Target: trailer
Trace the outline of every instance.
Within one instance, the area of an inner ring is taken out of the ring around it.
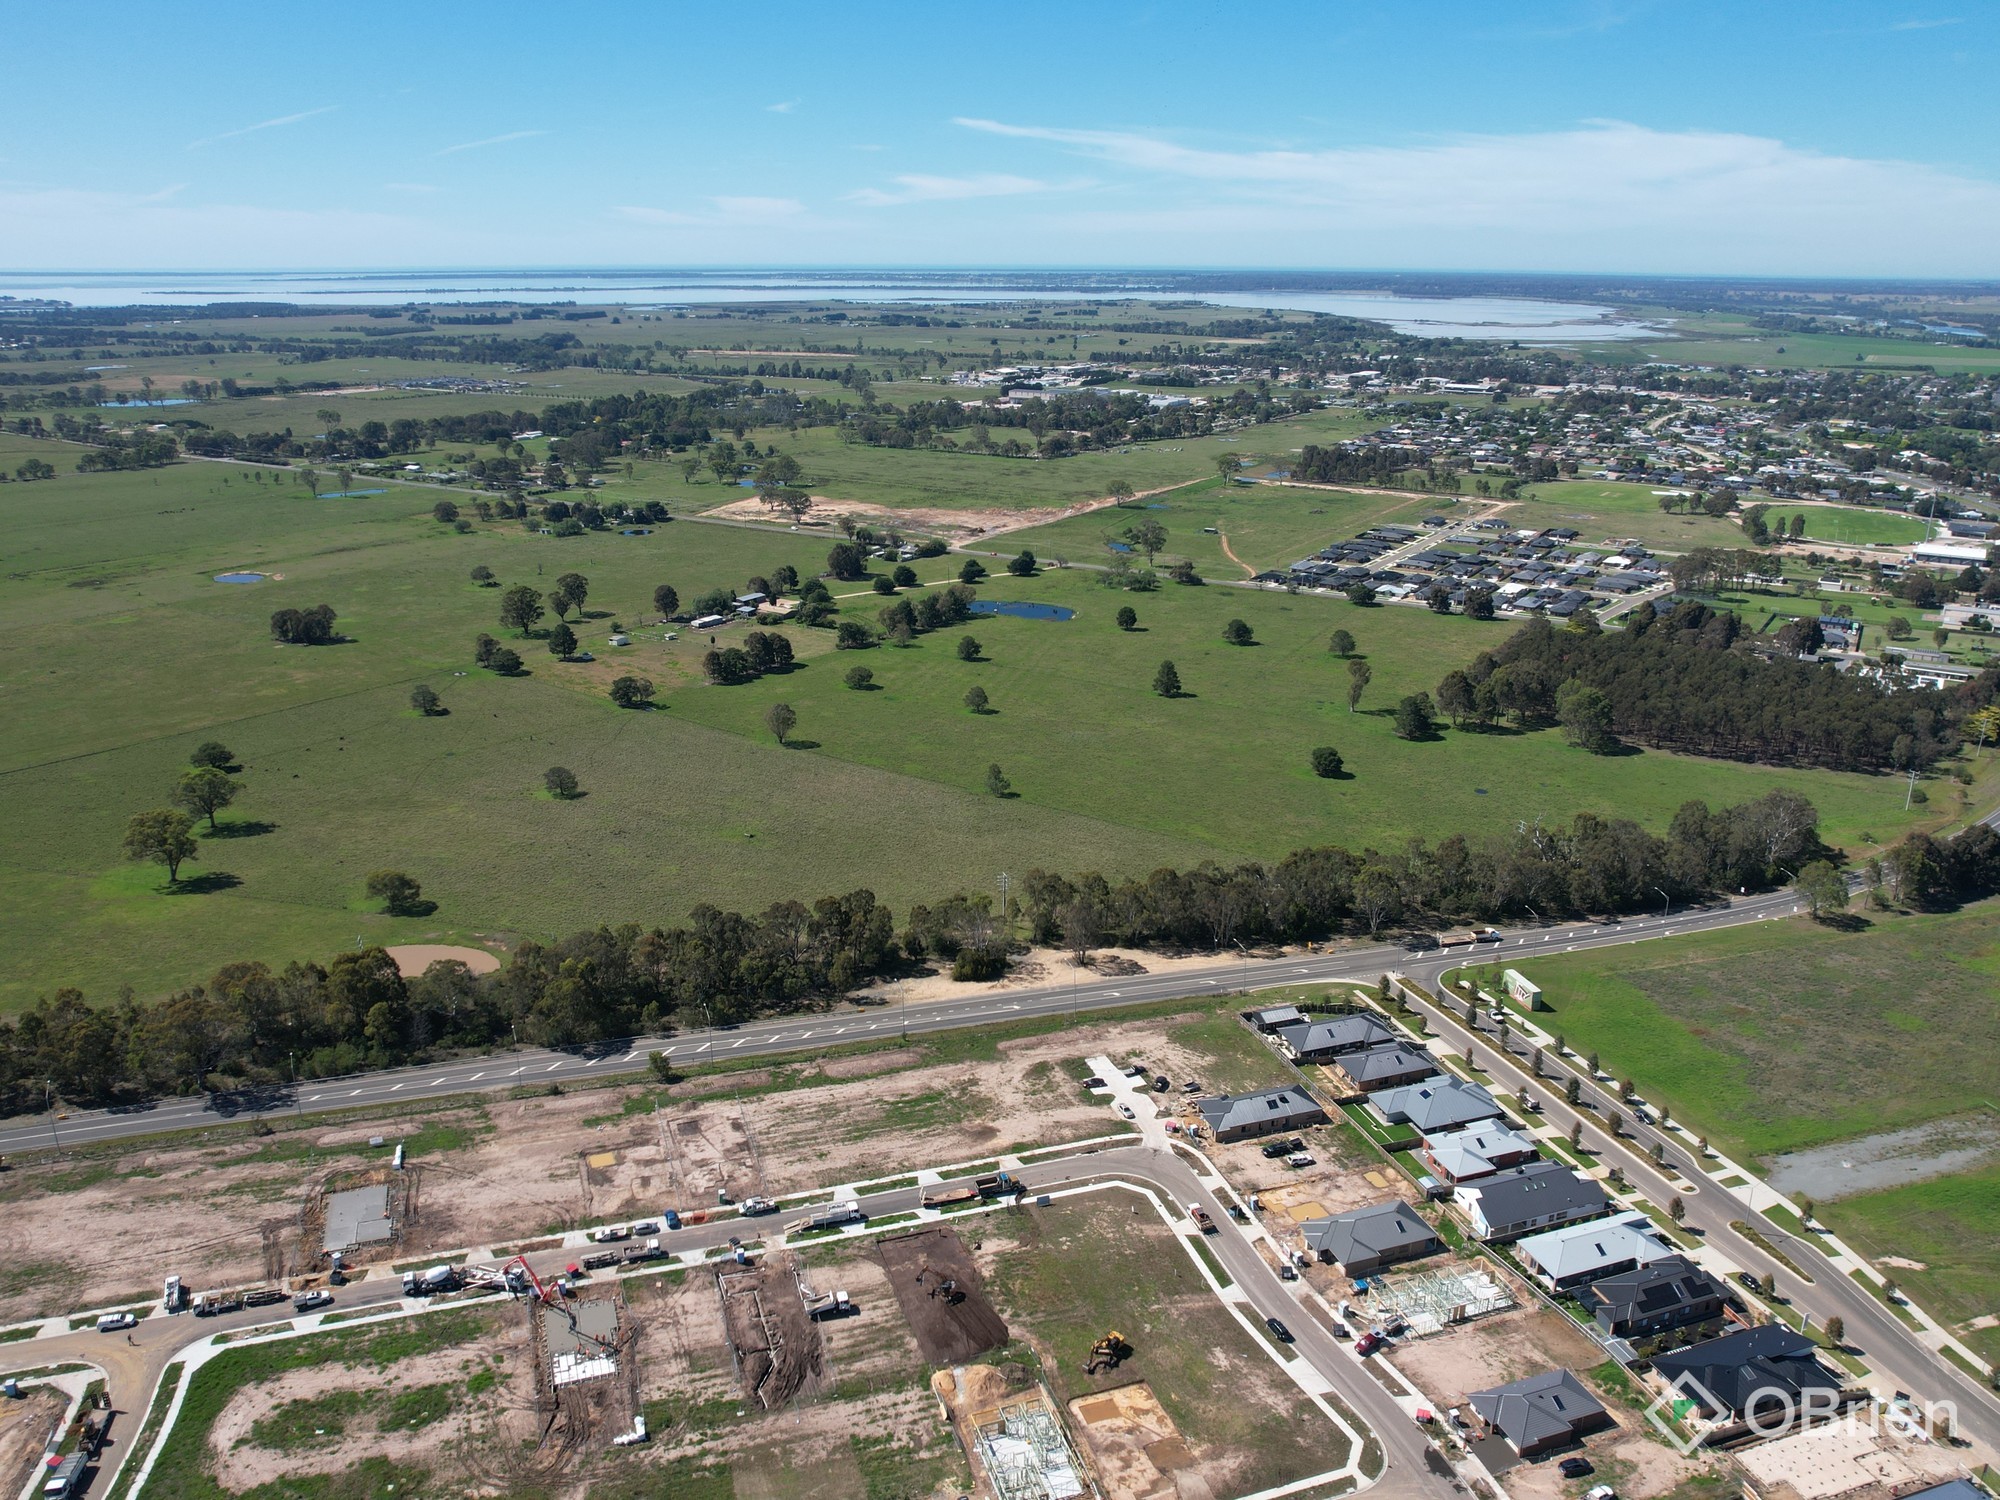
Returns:
[[[925,1192],[920,1201],[922,1208],[940,1210],[979,1201],[983,1195],[978,1187],[973,1185],[961,1185],[954,1187],[942,1187]]]
[[[816,1213],[790,1223],[785,1226],[786,1233],[795,1233],[843,1227],[849,1224],[865,1221],[866,1217],[857,1201],[848,1200],[836,1203]]]

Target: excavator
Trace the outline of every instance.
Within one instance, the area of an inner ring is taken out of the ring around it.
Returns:
[[[1097,1341],[1092,1347],[1083,1367],[1084,1374],[1091,1375],[1100,1371],[1114,1369],[1123,1361],[1133,1356],[1135,1350],[1119,1331],[1113,1330]]]

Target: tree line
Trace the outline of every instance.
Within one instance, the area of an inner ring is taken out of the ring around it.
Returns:
[[[0,1109],[42,1108],[44,1079],[73,1101],[99,1103],[146,1094],[255,1086],[387,1067],[516,1039],[563,1047],[812,1010],[929,956],[947,960],[963,978],[989,977],[1003,967],[1017,918],[1036,941],[1084,952],[1106,945],[1215,951],[1239,941],[1308,941],[1464,920],[1627,911],[1722,890],[1765,888],[1825,854],[1810,801],[1777,790],[1746,804],[1718,809],[1690,800],[1661,837],[1628,820],[1582,815],[1566,826],[1537,826],[1478,839],[1413,840],[1397,849],[1313,847],[1272,864],[1208,865],[1120,880],[1033,870],[1020,882],[1020,907],[996,916],[987,896],[958,895],[912,909],[900,934],[890,911],[864,888],[813,902],[779,901],[754,916],[699,905],[684,926],[594,928],[546,944],[525,941],[500,970],[484,976],[446,960],[407,980],[381,947],[340,953],[325,964],[228,963],[208,981],[148,1006],[126,996],[99,1006],[69,987],[0,1025]],[[1870,883],[1918,906],[2000,892],[2000,836],[1981,824],[1948,841],[1912,834],[1865,871]]]
[[[1505,713],[1522,726],[1588,717],[1592,748],[1610,748],[1599,732],[1658,747],[1720,758],[1857,771],[1921,768],[1958,749],[1960,721],[2000,697],[2000,670],[1992,669],[1948,692],[1927,688],[1890,688],[1880,681],[1817,664],[1756,654],[1739,616],[1690,600],[1661,615],[1647,602],[1630,613],[1622,631],[1556,629],[1545,619],[1530,620],[1503,644],[1439,684],[1438,700],[1455,717],[1485,728]]]

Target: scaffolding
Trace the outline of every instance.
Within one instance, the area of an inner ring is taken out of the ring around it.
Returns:
[[[1515,1302],[1489,1271],[1472,1266],[1464,1269],[1423,1271],[1389,1278],[1372,1277],[1364,1305],[1370,1324],[1383,1328],[1399,1322],[1416,1336],[1428,1336],[1454,1324],[1510,1308]]]
[[[1084,1478],[1085,1467],[1069,1439],[1065,1426],[1045,1391],[1038,1389],[976,1414],[970,1420],[977,1451],[1000,1500],[1071,1500],[1094,1493]]]

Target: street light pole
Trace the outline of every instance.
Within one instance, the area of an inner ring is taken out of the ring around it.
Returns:
[[[60,1144],[53,1104],[53,1081],[45,1078],[45,1107],[49,1116],[49,1124],[53,1143],[56,1149],[60,1150]]]
[[[1666,920],[1670,914],[1671,908],[1671,896],[1662,888],[1656,886],[1652,888],[1663,896],[1663,906],[1662,921]]]

